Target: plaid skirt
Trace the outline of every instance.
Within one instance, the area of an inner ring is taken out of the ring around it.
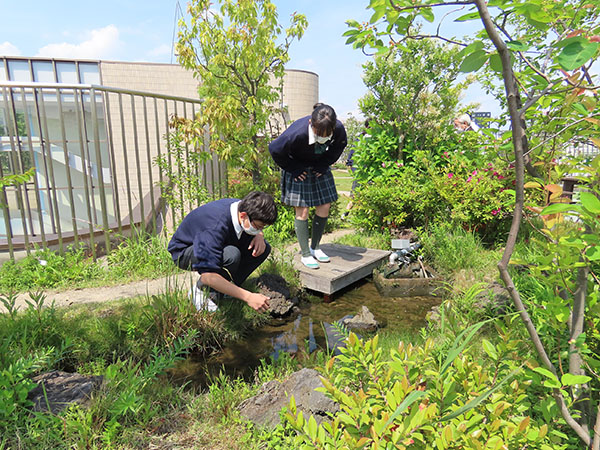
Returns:
[[[318,178],[310,168],[306,170],[307,174],[307,178],[303,181],[296,181],[291,173],[282,170],[281,179],[281,191],[282,193],[281,200],[283,204],[291,206],[304,207],[318,206],[334,202],[338,199],[338,196],[333,175],[331,169]]]

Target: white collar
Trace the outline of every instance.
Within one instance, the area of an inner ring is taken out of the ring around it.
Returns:
[[[309,121],[308,128],[308,144],[311,145],[315,143],[316,141],[315,135],[312,128],[311,124]]]
[[[239,221],[238,210],[238,208],[240,201],[238,201],[231,204],[230,207],[231,216],[233,225],[238,239],[240,239],[242,232],[243,234],[243,229]]]

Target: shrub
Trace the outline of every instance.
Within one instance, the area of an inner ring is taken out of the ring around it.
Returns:
[[[432,449],[533,448],[548,450],[564,448],[557,436],[549,434],[548,424],[540,425],[528,415],[530,408],[525,390],[528,383],[518,369],[509,374],[505,363],[495,367],[475,361],[468,350],[457,356],[462,349],[454,347],[444,361],[433,357],[434,343],[430,340],[418,347],[401,343],[391,354],[389,360],[382,357],[377,338],[363,342],[351,333],[341,355],[330,360],[326,365],[323,378],[324,392],[340,404],[340,411],[331,421],[318,425],[312,416],[306,419],[301,412],[297,412],[295,402],[291,399],[286,419],[296,431],[295,448],[310,449],[366,448],[375,449]]]

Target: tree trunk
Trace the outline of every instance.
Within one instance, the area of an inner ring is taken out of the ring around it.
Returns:
[[[569,373],[576,375],[585,375],[585,371],[583,365],[583,360],[576,345],[576,340],[584,331],[584,321],[585,307],[587,295],[587,281],[590,267],[586,266],[579,268],[577,278],[577,287],[574,295],[570,326],[569,355]],[[588,396],[589,386],[585,385],[578,385],[573,387],[573,395],[575,403],[574,407],[582,414],[579,423],[588,431],[590,415],[590,405]],[[586,231],[591,233],[591,230]]]
[[[556,369],[550,360],[533,323],[524,305],[508,271],[508,265],[514,250],[522,217],[524,201],[524,172],[525,168],[523,150],[527,142],[523,118],[519,112],[518,103],[518,88],[514,74],[509,50],[497,31],[487,8],[487,2],[483,0],[474,0],[486,32],[497,50],[502,62],[502,74],[511,122],[513,149],[514,147],[516,184],[515,188],[516,198],[512,224],[502,258],[498,265],[500,275],[531,338],[536,351],[543,363],[553,374],[557,375]],[[553,394],[562,416],[568,424],[577,434],[588,447],[591,443],[591,439],[589,434],[571,415],[559,390],[555,388]]]

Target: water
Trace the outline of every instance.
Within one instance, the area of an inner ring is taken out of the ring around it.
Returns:
[[[438,305],[441,299],[433,297],[381,297],[373,282],[365,282],[335,296],[331,303],[321,303],[302,305],[297,316],[286,320],[274,320],[269,324],[255,331],[245,338],[227,345],[221,352],[206,359],[189,359],[177,369],[176,379],[181,377],[205,387],[209,381],[207,377],[213,376],[223,371],[229,375],[249,378],[260,364],[260,359],[277,358],[283,351],[295,355],[301,352],[309,353],[319,348],[327,348],[327,339],[323,323],[332,323],[348,315],[354,315],[360,312],[362,305],[367,306],[377,320],[389,330],[416,330],[425,325],[425,317],[432,307]]]

